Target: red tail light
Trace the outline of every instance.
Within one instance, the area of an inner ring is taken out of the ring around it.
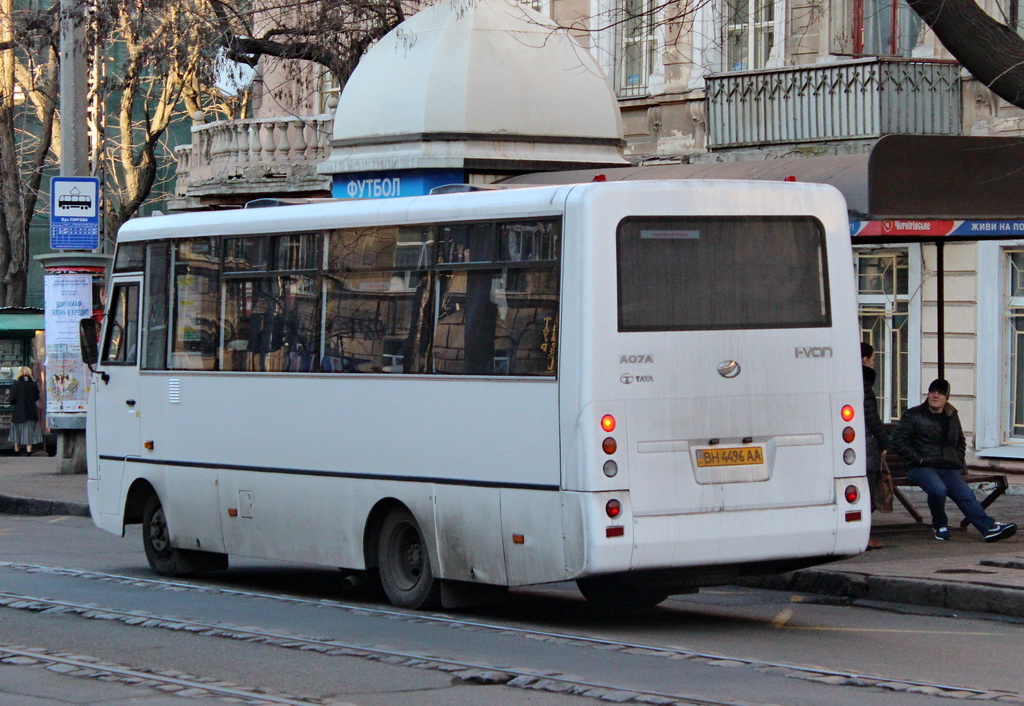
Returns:
[[[609,518],[617,518],[622,513],[621,503],[615,499],[607,501],[606,508],[606,512]]]
[[[601,428],[607,433],[613,432],[616,426],[616,421],[613,415],[609,414],[605,414],[601,419]]]
[[[852,421],[855,415],[854,409],[852,405],[843,405],[841,412],[841,416],[844,421],[848,422]]]

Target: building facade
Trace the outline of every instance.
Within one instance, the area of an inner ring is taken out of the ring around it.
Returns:
[[[652,0],[483,0],[536,9],[572,33],[606,74],[621,117],[625,157],[634,165],[714,163],[865,154],[885,135],[1021,136],[1024,112],[1001,101],[974,79],[950,55],[902,0],[719,0],[663,3]],[[857,277],[863,335],[878,351],[880,407],[887,422],[921,401],[928,382],[940,372],[952,382],[952,402],[959,408],[969,440],[971,465],[1024,470],[1024,229],[1017,239],[1014,223],[1024,222],[1024,198],[1017,199],[1021,213],[1001,215],[979,238],[940,235],[943,228],[955,229],[960,221],[911,212],[908,228],[930,228],[928,237],[856,237],[852,261]],[[329,157],[337,87],[323,81],[319,100],[288,110],[284,99],[264,99],[260,113],[250,120],[195,125],[191,145],[179,147],[179,208],[234,204],[262,195],[327,196],[331,178],[316,168]],[[1017,0],[983,2],[992,16],[1018,18]],[[1024,177],[1009,173],[1020,193],[1024,197]]]

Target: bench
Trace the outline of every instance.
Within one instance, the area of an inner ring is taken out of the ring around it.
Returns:
[[[894,496],[918,524],[926,521],[902,491],[901,487],[919,487],[906,478],[907,466],[905,460],[889,448],[885,459],[893,481],[893,492]],[[994,488],[980,501],[983,508],[988,508],[992,503],[1006,492],[1008,488],[1008,482],[1006,474],[995,474],[979,473],[968,470],[964,475],[965,480],[968,484],[981,483],[994,483]],[[889,423],[884,425],[887,433],[891,433],[896,424]],[[960,522],[960,527],[964,528],[970,523],[965,519]]]

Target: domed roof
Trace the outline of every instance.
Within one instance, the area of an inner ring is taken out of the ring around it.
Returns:
[[[332,157],[317,171],[334,173],[376,169],[464,166],[466,160],[483,159],[610,163],[625,164],[621,155],[622,125],[617,102],[608,80],[592,56],[549,19],[515,0],[445,0],[412,16],[383,38],[363,58],[343,90],[336,112]]]

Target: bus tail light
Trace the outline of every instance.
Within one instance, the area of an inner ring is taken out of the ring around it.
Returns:
[[[849,444],[853,442],[855,438],[855,431],[852,427],[848,426],[843,429],[842,433],[842,437],[845,443]]]
[[[613,432],[616,426],[616,421],[613,415],[609,414],[606,414],[602,416],[600,424],[602,429],[607,433]]]
[[[610,437],[606,437],[602,443],[602,448],[605,453],[609,455],[614,454],[617,449],[617,443],[614,438]]]
[[[615,477],[618,472],[618,464],[613,460],[609,460],[604,463],[603,467],[603,471],[606,476],[610,478]]]
[[[846,499],[848,503],[852,504],[856,503],[860,496],[858,488],[854,485],[850,485],[846,487],[844,494]]]
[[[852,421],[855,415],[854,409],[852,405],[844,405],[841,410],[841,417],[843,421],[848,422]]]
[[[851,448],[847,448],[843,454],[843,458],[844,462],[848,465],[853,465],[856,460],[856,452]]]
[[[608,517],[613,519],[619,517],[622,511],[621,504],[617,499],[611,499],[606,504],[606,513]]]

